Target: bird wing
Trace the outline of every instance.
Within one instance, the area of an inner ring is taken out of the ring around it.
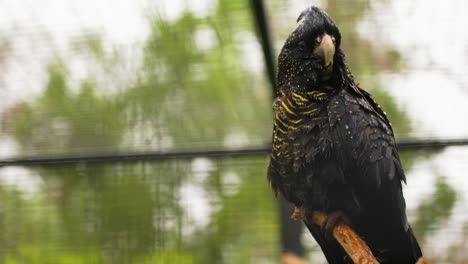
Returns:
[[[335,150],[337,161],[345,167],[347,180],[352,184],[360,199],[368,207],[375,207],[380,210],[380,205],[392,209],[384,212],[390,216],[400,218],[400,222],[407,231],[408,225],[405,210],[405,203],[402,192],[401,182],[406,180],[399,157],[391,125],[385,114],[368,93],[354,86],[354,89],[344,89],[334,97],[328,107],[330,126],[335,127],[331,131],[332,141],[336,142]]]

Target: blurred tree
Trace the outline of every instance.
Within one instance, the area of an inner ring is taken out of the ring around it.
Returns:
[[[85,80],[81,82],[81,87],[77,93],[73,93],[67,83],[67,71],[61,60],[51,64],[48,70],[49,78],[42,96],[32,103],[21,103],[16,106],[9,129],[11,134],[15,138],[23,152],[29,155],[40,153],[41,155],[104,150],[116,147],[122,138],[125,127],[121,120],[122,110],[121,105],[114,99],[96,94],[96,88],[92,80]]]
[[[428,195],[424,202],[419,205],[417,211],[417,220],[413,222],[413,227],[417,235],[423,240],[428,234],[431,231],[443,221],[447,220],[456,201],[457,195],[456,191],[452,187],[446,183],[446,179],[443,177],[439,177],[436,182],[434,191],[432,194]]]
[[[416,210],[416,221],[413,221],[412,226],[419,240],[423,245],[434,246],[434,241],[431,241],[430,235],[434,233],[437,229],[442,228],[452,214],[452,209],[454,208],[458,195],[455,189],[447,183],[445,177],[438,177],[435,186],[434,191],[426,196],[426,198],[421,202]],[[449,248],[448,254],[434,254],[434,252],[426,252],[426,257],[437,263],[455,263],[458,258],[458,260],[464,259],[465,256],[454,256],[452,253],[464,247],[464,244],[458,244],[453,243]]]
[[[74,84],[75,77],[67,59],[63,58],[51,62],[48,69],[48,80],[40,97],[18,104],[10,111],[7,131],[15,140],[22,154],[41,155],[176,148],[240,147],[267,142],[271,135],[271,94],[263,72],[255,69],[260,48],[254,38],[254,29],[247,0],[217,0],[211,13],[203,16],[186,11],[173,21],[157,15],[150,17],[150,34],[143,46],[141,65],[134,71],[124,72],[118,69],[125,63],[117,51],[110,52],[103,48],[99,33],[90,33],[71,44],[78,56],[83,56],[88,66],[88,76]],[[0,189],[0,196],[7,200],[0,209],[0,228],[4,235],[0,241],[4,247],[4,263],[169,263],[251,263],[274,262],[279,256],[277,207],[266,181],[266,157],[214,160],[212,167],[205,164],[201,169],[206,172],[203,177],[197,174],[194,163],[186,161],[148,162],[129,164],[43,166],[30,168],[43,180],[40,192],[31,199],[24,199],[20,193]],[[376,59],[365,40],[356,37],[354,27],[367,8],[366,1],[357,1],[352,8],[357,12],[345,12],[352,5],[346,1],[330,1],[328,10],[342,27],[345,49],[356,79],[367,75],[365,87],[378,87],[372,90],[400,131],[405,134],[410,129],[406,116],[380,87],[377,74],[380,69],[374,67]],[[201,202],[200,193],[187,188],[187,184],[206,191],[209,210],[206,223],[198,223],[190,214],[189,206],[181,203],[183,190],[193,204]],[[274,5],[281,7],[290,2],[277,0]],[[277,17],[283,11],[277,7],[271,17]],[[385,67],[396,67],[392,60]],[[27,216],[30,211],[35,213],[32,219]],[[272,23],[285,23],[273,19]]]

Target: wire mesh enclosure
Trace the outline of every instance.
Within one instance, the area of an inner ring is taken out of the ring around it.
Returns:
[[[284,248],[285,231],[279,204],[266,180],[273,114],[271,109],[276,58],[287,36],[295,27],[298,14],[313,3],[328,11],[342,32],[342,45],[350,69],[362,88],[369,91],[387,113],[395,131],[408,181],[404,189],[408,216],[425,255],[435,263],[452,263],[468,260],[468,181],[466,176],[468,155],[468,108],[463,107],[468,100],[468,36],[465,31],[467,2],[459,0],[444,1],[364,0],[293,1],[283,0],[259,1],[238,0],[160,1],[109,0],[64,2],[59,0],[25,1],[8,0],[0,3],[0,80],[2,95],[0,106],[0,263],[277,263]],[[305,231],[296,237],[309,263],[325,263],[324,257],[315,241]]]

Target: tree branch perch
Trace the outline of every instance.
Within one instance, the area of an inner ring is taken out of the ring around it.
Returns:
[[[334,238],[336,239],[346,252],[350,256],[354,263],[359,264],[380,264],[373,255],[371,251],[367,245],[351,227],[344,223],[339,223],[334,227],[333,234]],[[325,220],[327,216],[325,213],[318,211],[314,211],[312,215],[312,222],[320,226]]]
[[[359,236],[351,227],[346,224],[341,222],[336,225],[333,231],[333,236],[351,258],[355,264],[361,264],[380,264],[379,263],[364,240],[362,240]],[[317,225],[321,226],[327,217],[325,213],[318,211],[314,211],[312,215],[312,222]],[[416,264],[431,264],[431,262],[426,259],[421,257]]]

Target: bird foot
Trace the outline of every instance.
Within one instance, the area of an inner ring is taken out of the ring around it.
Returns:
[[[291,216],[292,219],[296,220],[300,220],[303,216],[301,209],[297,207],[295,207],[293,214]]]
[[[324,233],[326,239],[332,239],[333,237],[333,231],[336,225],[340,223],[344,223],[350,226],[352,226],[350,219],[341,211],[337,210],[327,216],[323,223],[322,222],[321,229],[322,233]]]

